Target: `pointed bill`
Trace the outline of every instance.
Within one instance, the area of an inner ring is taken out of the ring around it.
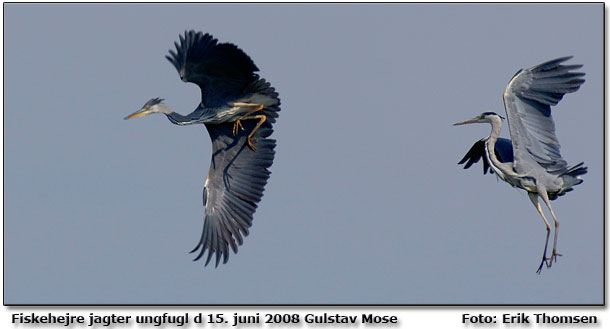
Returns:
[[[479,118],[478,117],[470,119],[455,123],[452,125],[455,126],[469,124],[473,123],[477,123],[479,122]]]
[[[139,110],[125,117],[124,120],[126,120],[142,116],[146,114],[145,111],[141,110]]]

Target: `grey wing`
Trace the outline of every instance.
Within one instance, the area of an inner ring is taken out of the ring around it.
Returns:
[[[582,78],[585,74],[581,72],[571,72],[571,70],[579,69],[583,65],[560,65],[572,56],[560,58],[546,62],[525,70],[521,70],[512,78],[504,92],[504,101],[514,152],[514,167],[517,172],[522,172],[531,169],[528,159],[532,159],[549,172],[554,173],[564,171],[568,165],[560,153],[560,145],[555,134],[555,127],[551,113],[551,107],[557,104],[565,94],[577,91],[584,82]]]

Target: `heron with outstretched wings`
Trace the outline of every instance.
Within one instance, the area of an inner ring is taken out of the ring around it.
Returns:
[[[492,127],[490,136],[475,143],[459,164],[466,163],[466,169],[483,157],[484,173],[489,168],[500,178],[513,186],[526,190],[531,201],[541,216],[547,228],[546,241],[541,263],[537,271],[539,274],[544,264],[550,267],[560,254],[556,251],[559,222],[551,207],[550,201],[573,190],[573,186],[583,183],[580,176],[588,172],[582,162],[570,168],[560,154],[560,146],[555,133],[555,127],[551,113],[551,106],[557,105],[565,94],[577,91],[584,82],[584,72],[573,72],[583,65],[563,65],[571,56],[551,60],[527,69],[518,71],[510,81],[503,95],[511,139],[498,138],[503,118],[494,112],[485,112],[474,118],[453,124],[458,125],[474,123],[490,123]],[[551,227],[541,208],[538,197],[542,199],[551,213],[555,226],[555,231],[551,258],[546,257]]]
[[[145,103],[141,109],[125,118],[129,119],[154,113],[164,113],[172,123],[179,125],[205,124],[212,141],[212,155],[211,164],[203,187],[203,203],[205,207],[203,230],[200,241],[192,252],[199,252],[195,260],[199,259],[207,252],[206,266],[215,254],[217,267],[221,260],[226,263],[229,257],[229,249],[236,253],[252,224],[253,216],[270,175],[269,167],[273,164],[276,142],[270,138],[280,109],[278,94],[270,84],[255,73],[259,70],[248,55],[235,45],[228,43],[220,43],[210,35],[188,30],[175,44],[176,50],[170,50],[167,59],[174,65],[182,81],[196,83],[201,89],[201,102],[193,112],[185,116],[172,111],[160,98],[154,98]]]

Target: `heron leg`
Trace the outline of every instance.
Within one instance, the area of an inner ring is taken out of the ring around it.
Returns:
[[[235,121],[233,128],[233,135],[236,135],[238,129],[243,129],[241,121],[244,120],[250,120],[255,119],[260,121],[257,124],[250,133],[247,138],[248,146],[254,151],[256,151],[256,148],[253,143],[258,141],[252,137],[254,134],[266,120],[266,115],[262,114],[258,115],[252,115],[255,113],[262,110],[264,107],[264,105],[260,104],[240,103],[238,102],[233,104],[236,106],[245,106],[256,107],[253,110],[245,114]]]
[[[562,256],[561,254],[557,253],[556,249],[558,233],[559,222],[552,209],[547,193],[546,192],[542,194],[541,193],[541,197],[550,211],[554,221],[555,226],[554,239],[552,253],[548,267],[552,265],[553,260],[557,261],[557,256]]]
[[[546,236],[544,251],[543,250],[542,260],[539,267],[537,271],[538,274],[540,274],[544,264],[547,264],[547,267],[549,267],[546,256],[548,244],[551,228],[550,224],[544,215],[541,208],[540,204],[538,200],[538,194],[530,192],[528,192],[528,195],[531,201],[541,216],[546,226],[547,231]]]
[[[250,147],[253,151],[257,151],[253,144],[253,142],[257,142],[256,138],[251,138],[254,134],[266,120],[266,116],[264,115],[258,115],[248,118],[249,119],[258,119],[259,121],[255,127],[248,136],[247,139],[248,143]]]
[[[241,120],[243,120],[247,117],[254,113],[263,109],[265,105],[259,104],[255,104],[247,103],[237,102],[232,104],[234,105],[232,106],[254,107],[256,108],[248,112],[244,115],[235,121],[233,128],[233,135],[235,136],[237,132],[238,129],[242,129],[243,131],[243,127],[241,123]]]

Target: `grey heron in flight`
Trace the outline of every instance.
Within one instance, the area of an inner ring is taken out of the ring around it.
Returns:
[[[555,133],[555,127],[551,113],[551,106],[557,105],[565,94],[577,91],[584,82],[584,72],[572,72],[583,66],[561,64],[573,57],[569,56],[548,61],[525,70],[519,70],[510,81],[504,92],[503,98],[511,139],[499,138],[503,117],[493,112],[482,113],[474,118],[453,124],[460,125],[475,123],[491,123],[491,135],[476,142],[459,163],[466,169],[483,158],[484,175],[489,169],[501,179],[514,187],[526,190],[531,201],[541,216],[546,226],[547,234],[541,263],[537,271],[539,274],[545,264],[550,267],[560,254],[556,251],[559,223],[549,201],[554,200],[572,190],[575,185],[582,183],[580,176],[587,173],[587,169],[582,162],[570,167],[560,154],[560,146]],[[554,221],[555,228],[551,258],[546,257],[551,227],[541,208],[538,197],[542,199],[548,208]]]
[[[221,259],[226,263],[229,256],[229,247],[237,254],[237,246],[243,244],[243,236],[247,236],[253,219],[253,215],[261,198],[270,174],[269,168],[274,160],[276,141],[269,138],[273,131],[273,126],[280,110],[278,94],[270,84],[255,73],[258,69],[248,55],[235,45],[228,43],[220,43],[208,33],[188,31],[175,42],[176,51],[171,50],[166,57],[176,69],[182,81],[197,84],[201,90],[201,102],[193,112],[185,116],[174,112],[158,98],[151,99],[138,111],[124,118],[129,119],[155,113],[164,113],[173,124],[180,125],[204,124],[212,141],[212,155],[210,168],[204,183],[203,202],[205,209],[202,235],[197,245],[191,252],[200,251],[195,260],[200,259],[207,250],[206,266],[215,253],[217,267]]]

